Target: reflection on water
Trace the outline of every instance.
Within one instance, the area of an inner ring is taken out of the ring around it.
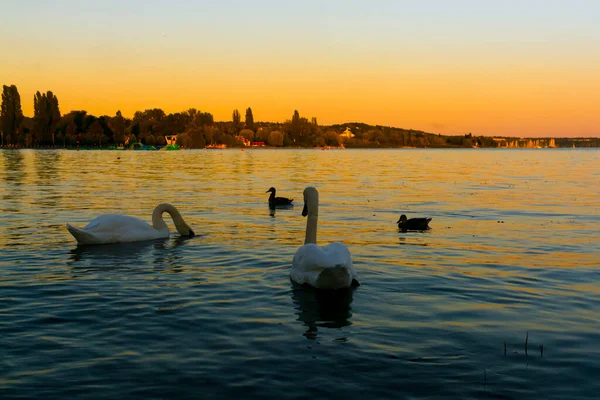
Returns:
[[[278,210],[283,212],[290,211],[294,209],[294,205],[292,204],[288,204],[290,205],[277,205],[279,206],[268,205],[269,215],[274,218]]]
[[[145,264],[150,262],[158,266],[159,269],[168,268],[175,272],[180,271],[183,266],[181,265],[182,257],[178,252],[178,247],[185,245],[187,241],[199,238],[193,238],[178,236],[172,238],[168,238],[146,241],[98,245],[76,245],[73,249],[69,251],[69,261],[67,264],[80,269],[103,269],[107,270],[116,269],[141,268]]]
[[[40,191],[37,201],[42,205],[49,208],[56,207],[61,202],[61,196],[57,189],[60,184],[60,178],[58,169],[60,165],[61,152],[56,150],[51,150],[49,151],[40,151],[35,153],[34,161],[35,165],[37,179],[36,183]]]
[[[43,185],[48,186],[57,185],[61,182],[56,181],[59,177],[58,173],[58,169],[60,165],[61,153],[60,151],[39,151],[35,153],[35,167],[38,180],[38,185]]]
[[[24,157],[22,152],[17,150],[5,150],[0,152],[3,157],[4,167],[4,171],[3,176],[6,183],[16,182],[18,185],[22,180],[24,176],[24,167],[23,163]]]
[[[4,200],[4,207],[12,207],[16,206],[15,201],[19,199],[20,189],[25,176],[24,167],[24,157],[22,152],[17,150],[5,150],[0,152],[3,157],[4,168],[2,173],[3,177],[5,190],[2,191],[3,193],[2,199]],[[13,207],[13,209],[2,210],[6,212],[17,211]]]
[[[143,253],[151,251],[153,249],[165,249],[169,238],[152,241],[146,241],[127,243],[122,243],[98,245],[76,245],[70,252],[70,259],[74,262],[78,262],[84,260],[97,261],[108,264],[116,262],[127,265],[132,261],[138,260]]]
[[[191,398],[200,393],[209,398],[362,398],[367,393],[370,398],[511,398],[580,399],[597,397],[600,353],[598,272],[600,208],[600,150],[419,150],[350,150],[338,151],[245,149],[166,152],[27,150],[0,150],[0,398],[72,398]],[[362,286],[346,291],[319,291],[290,284],[289,273],[294,253],[303,243],[306,223],[300,202],[295,207],[270,210],[264,190],[272,186],[299,200],[306,185],[320,189],[319,244],[342,241],[349,247]],[[199,236],[179,238],[169,217],[166,221],[174,235],[166,240],[103,246],[77,246],[64,223],[83,226],[101,214],[122,213],[150,222],[152,210],[163,201],[174,204]],[[434,217],[427,232],[399,232],[395,221],[401,214]],[[529,355],[524,355],[524,338],[529,334]],[[544,344],[543,358],[536,350]]]
[[[351,325],[351,306],[353,294],[356,289],[352,288],[335,290],[321,290],[292,283],[292,296],[299,321],[302,321],[307,328],[303,335],[309,339],[317,339],[318,335],[318,328],[340,328]]]

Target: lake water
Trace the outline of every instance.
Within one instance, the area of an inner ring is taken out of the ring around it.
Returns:
[[[257,398],[266,399],[317,398],[454,398],[571,399],[596,398],[600,389],[600,151],[574,149],[536,150],[448,149],[356,150],[238,150],[126,151],[5,150],[0,152],[0,399],[146,398]],[[304,187],[315,186],[320,194],[318,243],[341,240],[348,245],[362,285],[351,292],[325,293],[294,286],[288,277],[294,252],[303,242],[306,219],[301,216]],[[138,244],[78,247],[65,228],[66,221],[81,226],[103,213],[123,213],[150,221],[153,208],[164,201],[175,205],[198,236],[183,241],[175,231],[168,240]],[[400,215],[433,217],[428,232],[399,232],[395,224]],[[294,208],[271,212],[267,205],[268,187],[277,187],[279,196],[294,197]]]

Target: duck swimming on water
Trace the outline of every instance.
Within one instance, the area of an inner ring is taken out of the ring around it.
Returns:
[[[398,228],[403,231],[414,230],[421,231],[431,229],[428,225],[432,218],[415,218],[407,219],[406,215],[402,214],[399,219],[396,223],[398,224]]]
[[[293,199],[291,199],[283,197],[276,197],[276,189],[272,186],[270,189],[266,191],[266,193],[271,192],[268,201],[270,207],[281,206],[291,205],[293,201]]]

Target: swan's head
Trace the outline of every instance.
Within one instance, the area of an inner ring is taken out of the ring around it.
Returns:
[[[265,192],[265,193],[272,192],[276,192],[276,189],[273,187],[272,187]]]
[[[182,227],[177,229],[180,234],[180,235],[184,236],[191,237],[195,236],[195,234],[191,227],[185,223],[184,223]]]
[[[153,226],[156,228],[160,228],[166,225],[162,217],[162,213],[167,212],[173,219],[173,221],[178,232],[182,236],[192,237],[196,235],[195,234],[191,227],[184,221],[181,215],[177,209],[173,205],[166,203],[160,203],[155,209],[152,214]]]
[[[400,217],[400,219],[396,222],[397,224],[406,222],[407,220],[407,219],[406,215],[402,214]]]
[[[318,193],[317,189],[313,187],[306,187],[303,193],[304,199],[304,205],[302,213],[302,216],[318,216],[318,201],[319,203]]]

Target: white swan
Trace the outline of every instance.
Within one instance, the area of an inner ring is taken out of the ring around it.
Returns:
[[[67,223],[66,226],[69,232],[74,236],[78,243],[83,245],[96,244],[121,243],[151,240],[169,237],[169,229],[162,216],[164,211],[170,214],[178,232],[183,236],[194,236],[193,230],[186,224],[178,210],[173,206],[166,203],[161,203],[155,208],[152,214],[152,226],[140,219],[129,216],[117,214],[108,214],[99,216],[83,228],[77,228]]]
[[[299,284],[308,284],[319,289],[334,289],[345,288],[359,285],[348,248],[342,242],[334,242],[322,248],[316,245],[318,214],[318,191],[313,187],[307,187],[304,191],[304,207],[302,215],[307,217],[305,244],[298,249],[294,256],[292,269],[290,275],[291,280]]]

